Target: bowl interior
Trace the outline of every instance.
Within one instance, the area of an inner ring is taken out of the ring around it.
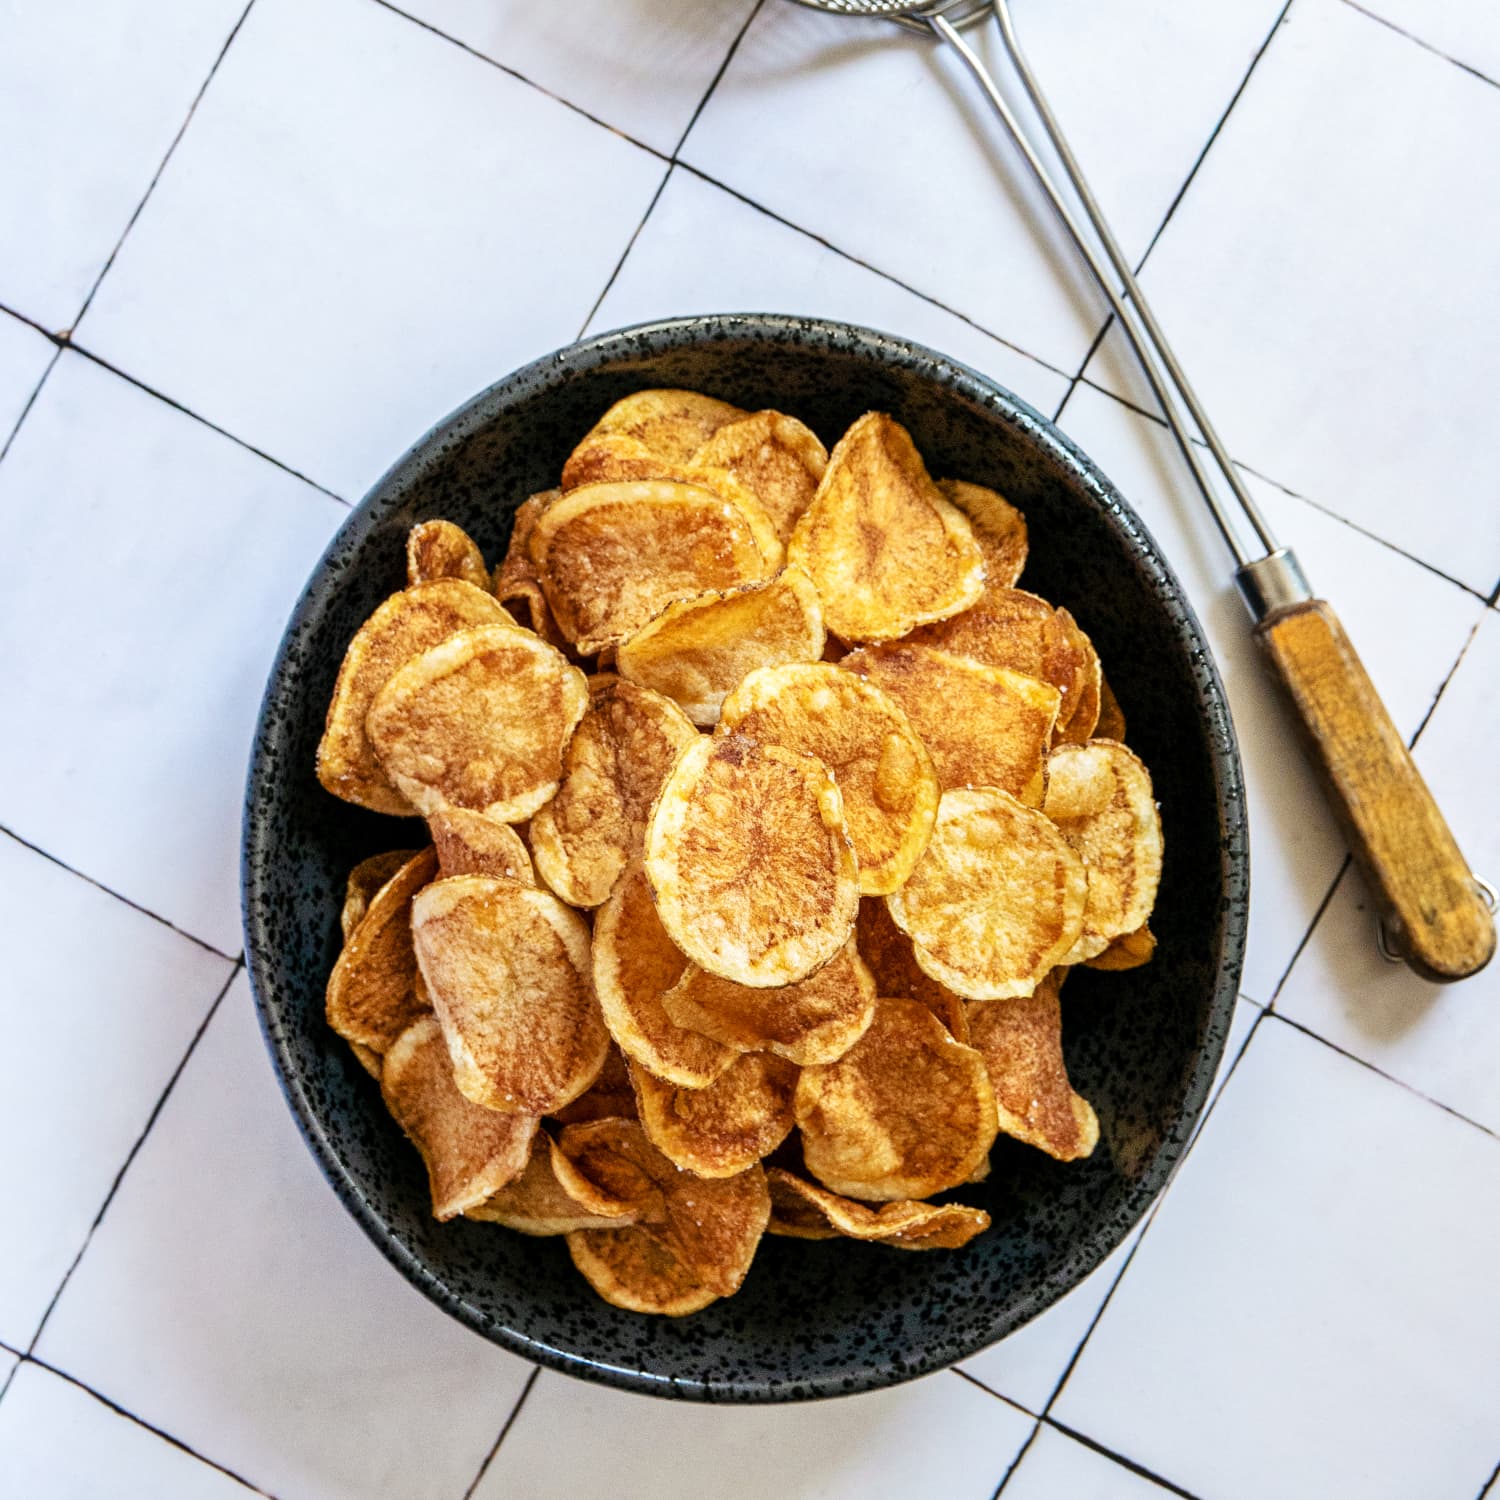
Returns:
[[[662,1394],[712,1399],[777,1400],[852,1392],[923,1374],[993,1343],[1056,1300],[1110,1253],[1162,1186],[1191,1133],[1227,1035],[1243,945],[1246,884],[1243,802],[1231,727],[1211,655],[1179,589],[1144,528],[1092,466],[1035,412],[973,372],[898,339],[840,325],[770,317],[695,318],[601,337],[517,372],[438,425],[379,483],[334,540],[292,619],[266,695],[247,791],[244,873],[247,952],[263,1025],[291,1104],[328,1178],[371,1237],[417,1286],[477,1330],[531,1358],[576,1373]],[[995,1227],[963,1252],[914,1254],[846,1243],[766,1239],[741,1293],[685,1320],[650,1319],[607,1307],[574,1272],[562,1240],[535,1240],[472,1222],[434,1223],[419,1159],[384,1110],[377,1089],[323,1020],[323,984],[338,950],[338,913],[347,869],[370,852],[425,842],[422,826],[365,813],[328,796],[313,778],[314,750],[344,646],[366,616],[403,581],[404,534],[416,520],[446,516],[470,531],[492,561],[502,555],[518,501],[553,484],[569,449],[614,399],[648,385],[692,387],[750,408],[773,406],[800,416],[829,444],[864,410],[887,409],[909,428],[933,473],[992,484],[1026,512],[1032,541],[1023,584],[1070,609],[1095,642],[1128,720],[1130,741],[1152,770],[1166,837],[1165,869],[1153,927],[1160,942],[1153,964],[1124,974],[1075,970],[1063,998],[1069,1074],[1100,1115],[1101,1143],[1091,1160],[1066,1166],[1000,1137],[988,1181],[952,1195],[989,1209]]]

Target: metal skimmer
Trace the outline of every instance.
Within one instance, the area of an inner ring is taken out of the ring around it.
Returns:
[[[1381,908],[1381,945],[1430,979],[1454,980],[1479,971],[1495,950],[1492,888],[1475,880],[1331,608],[1315,597],[1292,551],[1278,543],[1189,383],[1097,202],[1021,47],[1008,0],[795,0],[810,8],[851,17],[880,18],[938,37],[961,57],[1072,238],[1129,339],[1190,472],[1236,562],[1236,580],[1256,624],[1256,631],[1305,726],[1346,833]],[[961,33],[993,17],[1006,51],[1097,240],[1091,240],[983,63]],[[1243,522],[1225,505],[1220,484],[1235,498]],[[1247,549],[1239,528],[1247,521],[1257,544]]]

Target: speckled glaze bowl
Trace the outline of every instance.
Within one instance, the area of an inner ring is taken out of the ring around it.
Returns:
[[[1188,1144],[1224,1046],[1241,970],[1248,881],[1242,777],[1222,686],[1198,623],[1154,541],[1109,481],[1045,418],[977,372],[892,336],[826,321],[750,315],[685,318],[604,335],[553,354],[499,381],[426,434],[355,509],[316,569],[290,622],[268,685],[249,770],[243,848],[243,902],[248,962],[265,1035],[289,1103],[324,1174],[367,1234],[412,1283],[456,1318],[514,1352],[575,1375],[661,1396],[722,1401],[787,1401],[851,1393],[901,1382],[955,1362],[1008,1335],[1078,1284],[1122,1240],[1165,1184]],[[372,851],[424,842],[422,826],[371,815],[327,795],[314,780],[314,752],[345,643],[379,602],[402,584],[404,535],[416,520],[446,516],[469,530],[491,560],[502,556],[517,503],[554,483],[569,450],[613,400],[649,385],[693,388],[753,409],[774,405],[807,421],[829,446],[861,412],[886,409],[909,428],[933,473],[992,484],[1026,512],[1032,543],[1023,583],[1072,611],[1097,644],[1129,723],[1129,739],[1153,772],[1166,838],[1166,864],[1153,926],[1160,944],[1150,966],[1118,975],[1076,970],[1064,998],[1068,1071],[1100,1116],[1101,1140],[1091,1160],[1065,1166],[1001,1136],[988,1181],[952,1195],[990,1210],[995,1226],[962,1252],[907,1253],[850,1243],[765,1239],[741,1293],[682,1320],[643,1317],[606,1306],[573,1269],[561,1239],[532,1239],[481,1223],[433,1221],[421,1161],[384,1110],[377,1088],[323,1021],[323,984],[339,948],[338,916],[347,869]]]

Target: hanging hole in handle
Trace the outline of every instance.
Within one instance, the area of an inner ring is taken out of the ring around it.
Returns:
[[[1404,958],[1393,948],[1384,922],[1377,915],[1375,922],[1377,948],[1385,961],[1392,964],[1400,964],[1405,962]],[[1492,883],[1485,878],[1471,871],[1470,876],[1473,885],[1491,914],[1495,914],[1500,902],[1500,894]]]

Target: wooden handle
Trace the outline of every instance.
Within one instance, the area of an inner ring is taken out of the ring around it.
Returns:
[[[1379,904],[1390,942],[1419,974],[1437,982],[1466,978],[1486,966],[1496,947],[1495,923],[1450,830],[1333,610],[1325,601],[1313,600],[1285,607],[1256,625],[1255,634],[1292,698],[1353,852]]]

